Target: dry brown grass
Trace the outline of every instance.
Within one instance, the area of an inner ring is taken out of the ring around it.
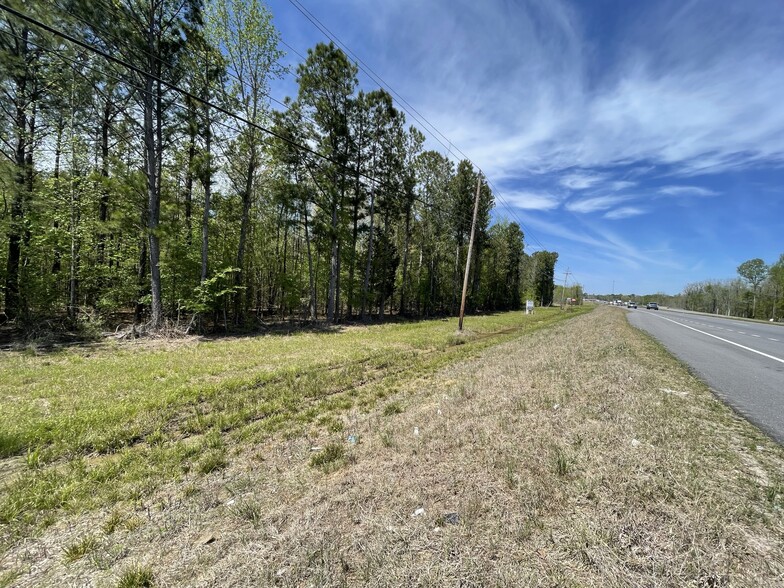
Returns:
[[[11,550],[0,564],[0,585],[5,574],[20,573],[13,586],[115,586],[129,569],[149,570],[156,586],[685,586],[704,588],[784,585],[784,451],[730,411],[659,346],[628,326],[622,314],[605,308],[489,350],[477,358],[413,383],[369,414],[347,411],[340,434],[313,428],[307,436],[270,440],[263,445],[228,447],[228,467],[167,486],[140,507],[121,505],[113,512],[75,514]],[[91,550],[75,561],[63,556],[64,548],[90,537]],[[329,447],[335,456],[313,459]]]

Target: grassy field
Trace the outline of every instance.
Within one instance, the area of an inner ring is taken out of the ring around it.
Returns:
[[[529,316],[513,313],[468,319],[471,330],[458,338],[454,320],[348,328],[296,334],[277,332],[273,335],[210,341],[188,340],[78,347],[52,352],[29,349],[0,356],[0,460],[5,490],[0,499],[0,523],[10,530],[0,543],[0,550],[18,535],[54,522],[58,511],[74,512],[126,500],[139,501],[168,479],[181,478],[194,470],[205,474],[228,463],[227,443],[256,443],[275,432],[297,437],[314,425],[336,432],[342,430],[341,414],[352,407],[371,408],[378,400],[395,393],[397,385],[493,344],[566,318],[553,309]]]
[[[244,586],[407,586],[783,586],[784,574],[784,451],[713,398],[709,391],[655,343],[626,324],[623,312],[603,307],[589,314],[554,311],[469,318],[470,334],[457,338],[453,320],[214,341],[193,340],[78,348],[49,353],[28,350],[0,356],[0,485],[0,586]]]

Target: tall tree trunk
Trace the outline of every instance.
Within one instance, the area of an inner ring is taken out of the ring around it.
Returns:
[[[346,316],[348,320],[352,320],[353,310],[354,286],[355,277],[356,255],[356,249],[358,237],[358,204],[355,200],[355,205],[352,212],[352,241],[351,258],[349,264],[347,303],[347,309]]]
[[[142,98],[144,123],[145,167],[147,198],[147,224],[150,272],[151,280],[151,312],[150,329],[159,330],[163,325],[163,309],[160,267],[160,239],[158,233],[160,218],[160,166],[162,151],[162,91],[160,82],[155,82],[153,75],[145,75],[144,80],[144,92]],[[156,33],[156,21],[155,6],[151,4],[145,33],[148,58],[146,71],[150,74],[161,74],[161,68],[155,45]]]
[[[363,284],[360,317],[362,321],[366,320],[367,299],[372,265],[373,253],[374,210],[375,200],[375,191],[371,188],[370,205],[370,218],[368,236],[368,249],[364,279]]]
[[[307,205],[303,202],[303,215],[308,264],[309,286],[309,310],[310,320],[315,321],[317,317],[316,294],[316,289],[310,233],[308,223]]]
[[[107,96],[102,113],[100,147],[101,155],[101,162],[100,175],[103,181],[100,190],[101,195],[99,201],[99,218],[100,228],[98,236],[98,251],[97,260],[99,264],[105,264],[105,250],[107,237],[106,226],[109,216],[109,189],[108,185],[109,169],[109,132],[112,115],[111,102]]]
[[[144,135],[145,139],[147,192],[148,196],[147,218],[148,241],[151,282],[151,312],[150,327],[154,330],[160,329],[163,325],[163,310],[160,268],[160,239],[158,233],[160,219],[160,175],[159,158],[161,130],[160,110],[161,102],[159,83],[157,95],[153,95],[156,85],[152,77],[146,77],[145,82],[144,109]],[[154,52],[154,48],[150,42],[149,50]],[[154,30],[150,30],[150,35],[154,35]]]
[[[335,322],[338,322],[339,318],[341,315],[341,299],[340,295],[341,289],[341,262],[342,258],[341,256],[342,242],[338,240],[337,262],[336,275],[335,298]]]
[[[379,320],[382,321],[384,320],[386,301],[386,292],[387,266],[389,252],[387,251],[382,255],[381,284],[381,294],[379,310]],[[387,248],[389,245],[388,232],[388,214],[386,211],[383,218],[384,227],[383,228],[384,244]]]
[[[336,289],[337,289],[339,265],[338,256],[339,256],[338,237],[337,233],[338,227],[338,208],[337,201],[333,201],[331,208],[331,247],[329,284],[327,298],[327,309],[326,313],[328,322],[333,324],[335,317]]]
[[[10,319],[18,318],[21,311],[19,280],[19,274],[22,246],[22,234],[24,222],[24,209],[27,187],[26,157],[28,149],[28,141],[32,142],[33,136],[28,137],[28,121],[26,108],[27,107],[29,75],[26,69],[15,81],[15,111],[14,130],[16,141],[14,160],[15,169],[14,180],[14,192],[10,210],[10,220],[8,234],[8,252],[6,268],[5,295],[5,314]],[[25,27],[21,32],[19,55],[25,63],[27,61],[29,30]]]
[[[59,198],[61,191],[61,180],[60,182],[61,168],[62,145],[64,126],[64,121],[62,117],[58,117],[55,144],[55,159],[53,175],[55,182],[55,191]],[[57,275],[61,270],[62,264],[61,259],[62,255],[59,244],[55,243],[53,254],[54,257],[52,265],[52,273]],[[60,225],[58,220],[54,220],[53,227],[57,233]]]
[[[146,285],[146,278],[147,270],[146,265],[148,257],[147,248],[148,239],[142,239],[141,244],[137,277],[138,297],[134,313],[134,322],[137,324],[141,322],[144,310],[144,306],[141,302],[142,298],[146,295],[147,290]]]
[[[79,238],[80,210],[80,195],[77,184],[77,179],[81,173],[77,168],[76,152],[75,103],[74,87],[75,81],[72,77],[71,100],[71,179],[70,202],[70,220],[71,254],[70,262],[68,316],[71,321],[75,321],[77,315],[80,262],[80,242]]]
[[[425,311],[425,315],[429,316],[435,304],[436,283],[435,268],[437,265],[438,257],[432,257],[428,268],[429,272],[429,288],[428,299],[426,300]]]
[[[405,224],[404,247],[401,292],[399,314],[404,316],[406,313],[406,306],[407,276],[410,236],[411,207],[410,205],[406,207]]]
[[[78,278],[79,270],[79,266],[80,244],[78,238],[78,225],[80,220],[79,207],[79,193],[74,184],[76,179],[72,177],[70,226],[71,244],[71,253],[69,273],[69,290],[68,317],[71,321],[75,321],[77,312],[79,282]],[[73,169],[71,173],[75,173]]]
[[[185,211],[186,241],[187,245],[190,249],[192,242],[192,206],[193,190],[194,170],[196,154],[196,144],[195,129],[192,128],[193,124],[189,124],[188,152],[187,157],[185,185]],[[188,116],[196,116],[192,112]]]
[[[245,253],[250,221],[250,211],[252,200],[254,178],[256,173],[257,161],[256,147],[253,144],[251,151],[246,172],[245,185],[242,196],[242,201],[243,207],[242,212],[240,234],[237,257],[237,269],[235,283],[236,286],[242,286],[244,281],[244,275]],[[234,296],[234,319],[235,325],[241,325],[244,319],[244,310],[242,307],[242,294],[239,289]]]
[[[360,175],[362,167],[362,151],[364,140],[364,126],[360,118],[357,148],[357,159],[354,186],[354,196],[352,210],[352,233],[351,254],[348,279],[347,310],[346,314],[348,319],[351,320],[354,308],[354,300],[355,272],[357,252],[358,228],[359,208],[362,200],[361,197],[362,189],[360,181]]]
[[[205,138],[206,164],[202,174],[202,183],[204,191],[204,208],[202,217],[201,236],[201,262],[200,283],[202,284],[206,281],[208,272],[209,232],[209,224],[211,205],[212,170],[211,153],[212,138],[211,125],[211,117],[208,109],[206,115],[206,134]]]
[[[285,277],[287,273],[288,239],[289,239],[289,217],[288,213],[284,227],[284,237],[282,263],[282,279],[278,279],[281,284],[280,303],[280,315],[282,320],[286,315],[286,298],[287,294]]]

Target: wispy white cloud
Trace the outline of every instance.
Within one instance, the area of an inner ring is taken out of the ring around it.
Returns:
[[[605,174],[578,172],[573,172],[562,177],[559,182],[563,186],[572,190],[583,190],[594,186],[605,181],[607,176]]]
[[[604,218],[612,220],[616,220],[623,219],[644,214],[647,212],[645,209],[636,207],[621,207],[614,210],[608,211],[604,216]]]
[[[638,185],[638,183],[634,181],[629,181],[623,180],[625,181],[613,181],[608,184],[608,188],[614,191],[621,191]]]
[[[600,196],[570,201],[566,206],[566,209],[573,212],[582,213],[590,213],[609,209],[626,200],[622,197],[616,196]]]
[[[720,193],[710,189],[696,186],[678,185],[663,186],[657,191],[661,194],[669,196],[680,196],[687,197],[691,196],[696,197],[707,197],[720,195],[718,194]]]
[[[617,40],[624,51],[597,57],[585,27],[583,3],[489,0],[480,4],[466,0],[399,1],[384,3],[355,0],[354,8],[364,9],[369,27],[366,40],[384,56],[383,45],[398,48],[374,66],[380,71],[393,71],[386,79],[493,178],[503,179],[522,171],[537,173],[577,169],[583,172],[562,178],[563,185],[575,191],[597,186],[591,171],[623,163],[664,165],[683,175],[720,171],[772,161],[784,162],[784,109],[780,107],[784,70],[780,16],[751,6],[740,20],[732,2],[702,0],[686,4],[667,2],[645,5],[637,19],[630,19]]]
[[[784,108],[780,107],[784,76],[784,13],[775,1],[741,2],[734,0],[663,0],[645,3],[591,3],[574,0],[427,0],[320,0],[309,7],[401,95],[485,171],[520,215],[546,248],[562,252],[561,260],[576,269],[569,255],[583,254],[606,278],[624,280],[674,292],[689,280],[702,279],[688,269],[699,258],[705,258],[705,277],[735,270],[717,239],[707,249],[698,231],[713,234],[752,207],[742,208],[736,195],[751,188],[742,179],[765,167],[764,187],[752,189],[760,194],[773,183],[779,185],[784,162]],[[780,243],[776,225],[755,232],[768,238],[746,242],[747,258],[763,255],[760,243]],[[298,35],[309,27],[295,10],[286,39],[304,53],[310,44],[300,44]],[[727,205],[693,212],[689,205],[708,197],[723,198]],[[617,236],[635,223],[616,222],[637,213],[651,215],[624,239]],[[645,251],[673,238],[670,252],[646,256]],[[703,176],[740,171],[726,184]],[[767,201],[770,209],[781,212],[781,199],[772,193]],[[651,200],[679,205],[677,217]],[[283,11],[293,12],[287,0],[272,0]],[[366,90],[376,87],[360,72],[360,81]],[[448,151],[430,137],[427,147]]]
[[[501,194],[503,201],[512,207],[521,209],[532,210],[551,210],[557,208],[560,204],[561,200],[557,196],[544,192],[522,191],[517,191],[513,192],[505,192]]]

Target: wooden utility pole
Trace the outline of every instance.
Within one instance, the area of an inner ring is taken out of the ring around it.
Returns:
[[[468,283],[470,266],[473,246],[475,232],[475,228],[478,211],[479,199],[481,183],[481,174],[477,179],[477,184],[472,222],[464,278],[459,319],[459,325],[458,330],[462,332]]]
[[[570,274],[569,268],[568,267],[565,273],[564,284],[562,290],[562,294],[561,309],[565,308],[564,307],[564,302],[566,298],[566,288],[568,277]]]

